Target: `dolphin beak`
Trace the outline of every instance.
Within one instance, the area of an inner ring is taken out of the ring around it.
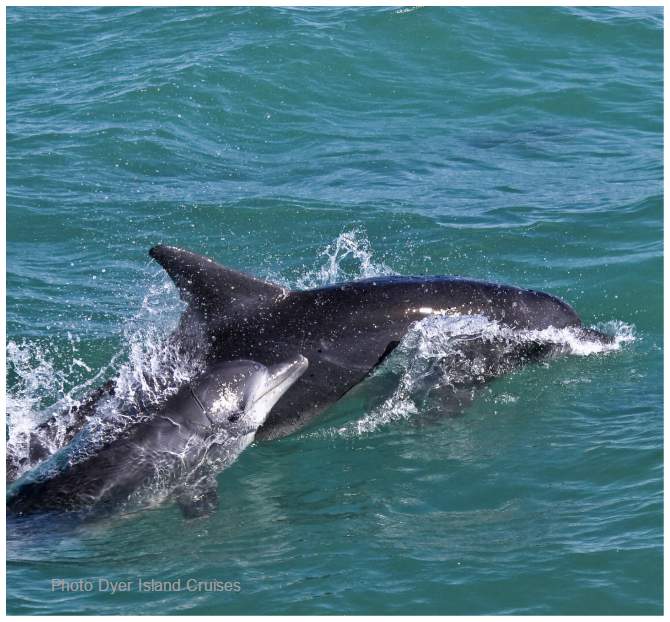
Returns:
[[[294,359],[274,365],[268,366],[268,379],[265,391],[253,401],[258,402],[262,400],[270,402],[273,406],[292,384],[304,373],[308,366],[308,359],[301,355],[297,355]]]

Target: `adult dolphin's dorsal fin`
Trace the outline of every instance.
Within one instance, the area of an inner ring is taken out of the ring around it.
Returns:
[[[159,245],[150,249],[149,254],[164,268],[179,290],[183,299],[206,313],[210,310],[231,311],[267,304],[285,295],[288,292],[279,286],[222,266],[207,257],[172,246]]]

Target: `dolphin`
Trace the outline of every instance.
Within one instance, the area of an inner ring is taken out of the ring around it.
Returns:
[[[276,404],[255,436],[257,440],[276,439],[301,430],[364,379],[394,351],[411,326],[431,315],[480,315],[511,329],[542,330],[550,327],[573,329],[578,338],[608,343],[612,340],[610,336],[585,327],[572,307],[555,296],[536,290],[454,276],[383,276],[336,284],[309,290],[292,291],[281,286],[220,265],[210,258],[173,246],[157,245],[148,254],[166,270],[187,306],[174,335],[184,349],[200,348],[208,365],[221,360],[246,358],[268,365],[303,354],[310,362],[310,368]],[[501,350],[475,340],[466,356],[482,358],[490,363],[479,380],[484,381],[530,361],[538,360],[552,351],[552,344],[529,340]],[[66,440],[87,421],[100,399],[114,391],[113,380],[67,413]],[[59,417],[54,416],[35,430],[35,452],[28,460],[39,461],[43,452],[39,440],[55,433]],[[8,453],[8,476],[19,469]]]
[[[110,439],[97,444],[78,437],[66,448],[16,482],[8,492],[7,507],[9,512],[20,515],[49,511],[107,510],[133,506],[149,494],[174,497],[186,517],[208,513],[217,507],[216,475],[231,464],[252,441],[273,405],[304,372],[308,365],[307,359],[297,354],[282,363],[266,366],[254,361],[240,360],[215,363],[169,398],[156,413],[132,413],[133,422],[116,434],[96,435]]]

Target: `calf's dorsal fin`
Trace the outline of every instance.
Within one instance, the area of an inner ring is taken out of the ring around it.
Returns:
[[[271,303],[287,293],[282,287],[224,267],[207,257],[172,246],[160,245],[152,247],[148,254],[164,268],[179,290],[181,298],[207,315],[211,312],[222,311],[238,312],[248,308]]]

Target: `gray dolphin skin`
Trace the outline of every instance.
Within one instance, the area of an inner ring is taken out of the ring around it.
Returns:
[[[360,382],[394,350],[411,325],[433,313],[481,315],[515,329],[572,328],[586,339],[608,343],[611,337],[582,326],[580,318],[568,304],[548,293],[506,285],[450,276],[409,277],[401,276],[371,278],[302,291],[291,291],[279,286],[221,266],[209,258],[176,247],[159,245],[148,252],[167,272],[188,304],[174,336],[183,348],[201,348],[208,366],[223,360],[250,359],[269,366],[302,355],[309,360],[310,368],[276,404],[256,435],[256,440],[268,440],[285,436],[301,429]],[[551,344],[528,341],[500,351],[488,343],[473,341],[468,355],[491,363],[474,383],[497,376],[529,361],[537,360],[551,351]],[[98,401],[115,390],[111,381],[66,415],[67,429],[58,439],[66,443],[90,417]],[[41,460],[45,450],[41,441],[55,435],[57,417],[51,417],[34,431],[30,446],[29,467]],[[7,469],[8,479],[26,465],[19,465],[8,453]],[[201,336],[197,339],[188,336],[195,333]]]
[[[186,516],[200,516],[217,508],[216,475],[231,464],[252,441],[273,405],[306,370],[308,363],[304,357],[297,355],[284,362],[268,366],[246,360],[215,363],[174,395],[156,413],[146,413],[102,446],[84,447],[84,456],[56,454],[51,460],[62,464],[47,464],[48,468],[29,473],[10,489],[7,500],[7,511],[20,515],[48,511],[105,510],[126,506],[131,507],[144,496],[159,493],[173,496]]]

